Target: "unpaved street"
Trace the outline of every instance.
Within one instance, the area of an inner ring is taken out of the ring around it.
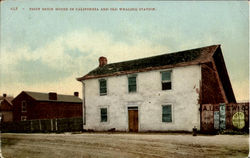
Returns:
[[[11,134],[7,133],[1,135],[2,139],[2,153],[5,158],[63,158],[100,157],[115,158],[122,157],[126,158],[143,157],[172,157],[176,158],[211,157],[211,158],[218,157],[236,157],[238,158],[247,157],[248,153],[248,135],[227,135],[205,136],[200,136],[194,137],[190,134],[138,134],[116,133],[114,134],[102,133],[64,134]]]

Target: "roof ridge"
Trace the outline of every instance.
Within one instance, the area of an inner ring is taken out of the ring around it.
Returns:
[[[45,101],[62,102],[71,102],[78,103],[82,102],[82,100],[79,96],[64,94],[57,94],[57,99],[55,100],[51,100],[49,96],[49,93],[39,92],[26,91],[22,91],[16,98],[20,95],[23,94],[28,95],[30,97],[35,100],[41,101]]]
[[[101,67],[97,67],[85,75],[81,77],[75,78],[79,81],[87,79],[104,77],[108,76],[117,75],[121,75],[140,72],[149,71],[160,69],[164,69],[168,68],[173,67],[198,64],[210,61],[212,56],[217,49],[221,47],[218,43],[217,45],[212,45],[201,47],[189,49],[168,53],[161,54],[153,56],[146,57],[129,60],[107,64]]]
[[[162,56],[168,54],[168,55],[178,53],[189,51],[193,51],[194,50],[207,48],[215,46],[217,46],[217,47],[221,45],[219,44],[214,44],[216,45],[212,45],[201,47],[200,47],[189,49],[178,51],[167,53],[157,55],[146,57],[134,59],[124,61],[111,63],[104,65],[107,66],[105,65],[110,65],[120,63],[132,61],[141,60],[155,57]]]
[[[27,91],[21,91],[27,93],[31,93],[44,94],[48,95],[50,92],[46,93],[45,92],[41,92]],[[72,94],[73,95],[67,94],[58,94],[57,92],[53,92],[51,93],[56,93],[58,95],[68,96],[72,96],[77,97],[75,96]]]
[[[14,98],[11,100],[9,100],[5,98],[2,98],[4,99],[0,101],[6,100],[12,107],[12,102],[11,102]]]

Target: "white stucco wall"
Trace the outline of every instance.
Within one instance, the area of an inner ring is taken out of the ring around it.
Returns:
[[[109,130],[107,129],[115,128],[120,131],[128,131],[128,107],[133,106],[138,106],[139,122],[139,131],[174,131],[178,130],[191,131],[194,126],[200,129],[200,114],[199,109],[200,105],[198,103],[199,95],[196,90],[200,88],[201,72],[201,67],[198,65],[192,65],[194,66],[178,67],[172,69],[172,90],[162,90],[161,81],[161,70],[137,73],[137,93],[128,93],[128,79],[127,75],[119,76],[106,77],[107,81],[107,95],[103,96],[99,96],[99,83],[98,79],[84,80],[85,86],[85,91],[86,123],[83,129],[92,129],[98,131]],[[162,122],[162,106],[167,104],[172,104],[172,123],[166,123]],[[107,107],[108,111],[108,121],[104,123],[100,121],[100,107]]]

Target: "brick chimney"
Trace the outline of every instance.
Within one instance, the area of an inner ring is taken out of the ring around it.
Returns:
[[[7,95],[5,92],[3,95],[4,98],[8,96]]]
[[[74,92],[74,96],[79,97],[79,92]]]
[[[102,67],[106,65],[107,63],[107,58],[102,56],[100,57],[99,58],[99,67]]]
[[[57,93],[53,92],[49,92],[49,100],[57,100]]]

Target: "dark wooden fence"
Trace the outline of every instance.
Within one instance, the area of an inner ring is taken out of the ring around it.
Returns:
[[[81,118],[62,118],[60,119],[56,119],[36,120],[32,120],[16,122],[11,122],[1,123],[0,126],[1,132],[23,132],[27,133],[34,132],[65,132],[82,131],[83,127],[83,119]]]
[[[232,103],[228,104],[205,104],[201,105],[201,131],[205,133],[209,133],[221,131],[226,130],[232,130],[236,131],[249,132],[249,103]]]

